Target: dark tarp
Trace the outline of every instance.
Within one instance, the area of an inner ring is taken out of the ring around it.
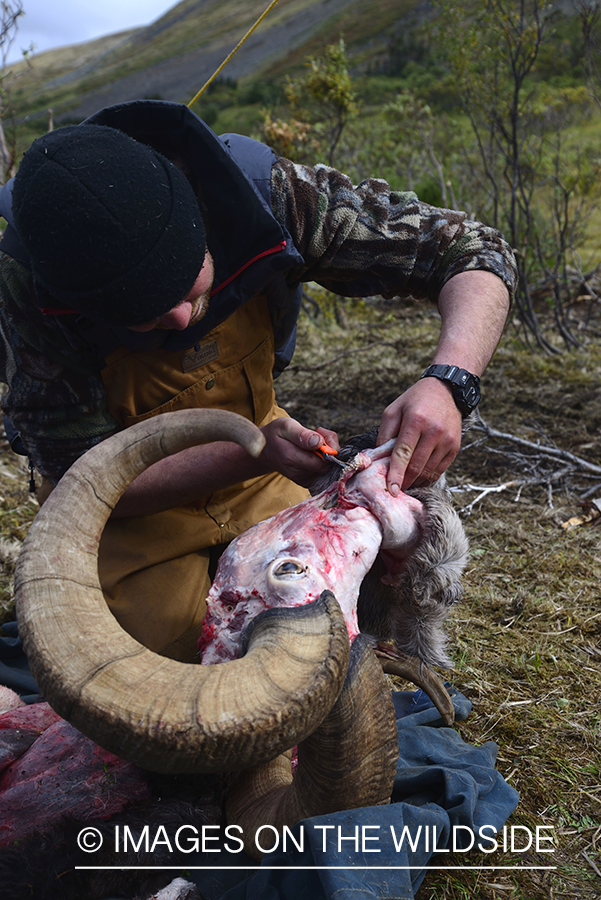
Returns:
[[[478,748],[465,743],[454,729],[445,727],[428,697],[421,691],[394,693],[400,751],[391,805],[358,809],[305,820],[292,829],[298,843],[304,834],[304,852],[297,850],[289,840],[286,852],[278,851],[265,855],[260,868],[252,873],[243,867],[252,861],[242,853],[209,853],[190,858],[189,866],[221,866],[221,871],[202,872],[188,867],[186,877],[196,882],[205,900],[390,900],[412,900],[425,875],[435,847],[441,852],[454,845],[459,850],[472,844],[472,831],[485,848],[491,847],[485,838],[500,830],[518,803],[518,794],[495,769],[497,746],[491,741]],[[471,702],[447,683],[459,720],[466,718],[471,709]],[[479,837],[477,829],[490,825]],[[231,872],[224,869],[230,866],[239,867]],[[272,840],[267,833],[264,847]]]
[[[18,635],[16,622],[10,622],[2,625],[3,634],[0,638],[0,684],[10,688],[22,697],[25,703],[37,702],[40,698],[39,689],[29,669],[28,663],[22,648],[22,643]]]

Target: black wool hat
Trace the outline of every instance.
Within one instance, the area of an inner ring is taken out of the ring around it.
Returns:
[[[35,141],[24,156],[14,182],[13,209],[16,227],[23,245],[29,255],[35,283],[64,305],[95,319],[115,325],[137,325],[151,321],[180,303],[191,289],[202,266],[206,249],[205,229],[196,196],[185,175],[159,152],[108,126],[82,125],[58,129]]]

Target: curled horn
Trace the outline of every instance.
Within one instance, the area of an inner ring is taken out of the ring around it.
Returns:
[[[227,771],[269,760],[310,734],[328,713],[342,689],[349,658],[349,642],[342,614],[331,594],[302,609],[269,611],[256,621],[245,658],[209,667],[177,662],[152,653],[124,631],[108,609],[98,580],[98,545],[106,521],[125,488],[141,471],[164,457],[194,445],[216,440],[236,441],[257,457],[263,448],[264,437],[254,425],[236,414],[224,411],[187,410],[154,417],[116,434],[82,456],[61,480],[37,516],[19,557],[16,579],[18,625],[34,677],[53,708],[86,735],[110,751],[147,768],[167,773]]]
[[[384,673],[397,676],[406,679],[421,688],[431,699],[447,727],[454,725],[455,712],[452,700],[441,678],[420,659],[406,655],[390,644],[383,644],[378,642],[374,648],[376,656],[380,662]]]

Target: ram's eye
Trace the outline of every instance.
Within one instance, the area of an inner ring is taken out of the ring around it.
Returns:
[[[285,560],[280,563],[274,568],[273,573],[274,577],[281,578],[297,577],[305,574],[307,570],[301,563],[293,560]]]

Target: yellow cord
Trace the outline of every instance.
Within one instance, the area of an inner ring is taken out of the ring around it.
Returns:
[[[190,109],[210,84],[219,74],[243,44],[249,37],[275,5],[277,4],[278,0],[273,0],[267,8],[236,46],[229,54],[219,67],[207,81],[194,97],[187,105]]]

